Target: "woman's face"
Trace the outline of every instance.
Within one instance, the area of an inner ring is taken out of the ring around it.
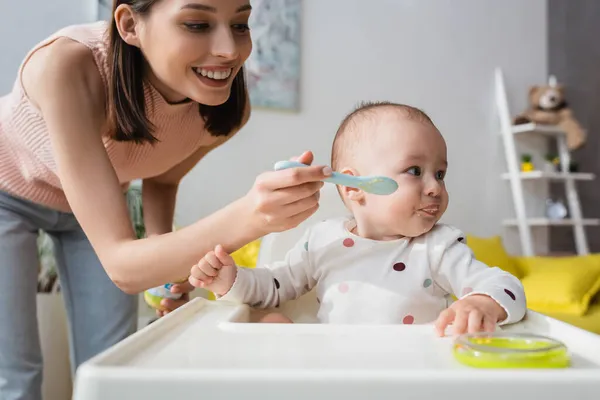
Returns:
[[[249,0],[168,0],[157,2],[143,18],[137,18],[136,31],[138,36],[139,46],[150,66],[150,80],[157,90],[170,102],[180,102],[188,98],[199,103],[213,106],[223,104],[229,97],[233,80],[251,53],[252,45],[248,24],[251,9]]]

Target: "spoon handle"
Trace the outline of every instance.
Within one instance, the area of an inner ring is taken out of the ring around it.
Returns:
[[[331,183],[345,186],[355,188],[360,188],[361,179],[350,175],[339,173],[334,171],[330,177],[323,179],[323,181]],[[290,168],[303,167],[307,167],[307,165],[299,162],[293,161],[280,161],[275,164],[274,169],[276,171]]]

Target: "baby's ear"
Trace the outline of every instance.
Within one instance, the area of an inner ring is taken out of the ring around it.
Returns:
[[[365,193],[361,189],[346,187],[348,186],[339,186],[341,191],[344,198],[356,202],[361,203],[364,199]],[[349,168],[344,168],[339,171],[341,173],[350,175],[355,176],[359,175],[355,169]]]

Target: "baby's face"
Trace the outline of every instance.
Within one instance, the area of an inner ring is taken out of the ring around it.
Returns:
[[[360,175],[384,175],[396,180],[399,186],[396,192],[390,195],[377,195],[361,192],[357,193],[359,200],[350,201],[353,212],[357,220],[359,228],[370,237],[376,239],[396,238],[400,236],[415,237],[430,231],[447,209],[448,195],[444,182],[447,166],[447,151],[445,141],[437,129],[429,123],[411,120],[396,112],[388,112],[378,116],[377,122],[366,122],[371,126],[366,129],[376,129],[377,133],[372,135],[373,140],[361,147],[361,152],[355,155],[357,171]]]

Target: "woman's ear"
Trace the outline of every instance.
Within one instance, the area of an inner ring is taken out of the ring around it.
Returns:
[[[115,24],[120,36],[124,42],[132,46],[141,47],[138,26],[138,16],[129,5],[121,4],[116,9],[114,15]]]
[[[361,205],[364,203],[365,192],[360,189],[347,187],[348,186],[340,186],[340,190],[342,191],[343,196],[347,199],[351,201],[356,202]],[[345,174],[353,176],[359,176],[358,172],[352,168],[347,167],[342,169],[338,172]]]

